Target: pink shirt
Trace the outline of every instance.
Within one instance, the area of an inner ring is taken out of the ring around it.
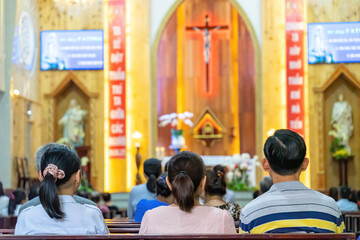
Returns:
[[[197,206],[192,209],[191,214],[180,210],[178,206],[161,206],[146,212],[141,223],[139,234],[237,234],[232,216],[226,211],[214,207],[202,206]]]

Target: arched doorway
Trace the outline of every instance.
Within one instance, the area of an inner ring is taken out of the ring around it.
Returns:
[[[206,147],[192,137],[192,128],[182,125],[187,145],[187,149],[204,155],[231,155],[235,153],[247,152],[252,155],[257,152],[256,147],[261,140],[261,119],[257,113],[261,112],[260,51],[256,36],[246,16],[235,0],[218,0],[214,1],[198,0],[176,1],[160,28],[152,50],[152,62],[156,62],[152,67],[152,106],[157,106],[153,111],[153,150],[157,146],[163,146],[166,150],[166,156],[173,153],[167,148],[170,144],[170,126],[162,128],[157,127],[157,117],[161,115],[176,112],[190,111],[194,113],[193,121],[197,121],[205,107],[210,107],[218,119],[225,126],[226,132],[220,140],[210,147]],[[212,26],[228,26],[223,29],[215,29],[211,34],[211,42],[209,68],[208,73],[211,78],[207,80],[204,55],[204,37],[200,31],[191,31],[190,27],[205,25],[206,15],[209,19],[208,24]],[[206,79],[210,88],[206,88]]]

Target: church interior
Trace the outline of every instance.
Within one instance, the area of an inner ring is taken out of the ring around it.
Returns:
[[[163,168],[174,154],[184,151],[191,151],[201,156],[207,169],[219,164],[225,166],[228,172],[228,187],[236,192],[238,202],[244,205],[252,200],[254,191],[258,190],[260,181],[268,174],[262,169],[263,149],[266,139],[279,129],[290,129],[303,137],[307,147],[306,157],[310,163],[306,171],[301,174],[300,181],[306,186],[328,195],[329,188],[346,185],[355,191],[360,190],[360,127],[360,2],[355,0],[141,0],[0,0],[0,124],[1,180],[4,189],[29,188],[38,178],[34,158],[39,147],[52,142],[65,144],[75,149],[81,161],[82,187],[88,191],[109,192],[119,207],[126,210],[129,193],[133,187],[147,181],[143,166],[146,159],[155,158],[160,160]]]

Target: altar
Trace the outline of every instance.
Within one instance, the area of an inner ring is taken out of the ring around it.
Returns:
[[[255,155],[251,158],[249,154],[245,153],[243,154],[225,155],[207,155],[201,156],[207,169],[216,165],[220,165],[228,167],[230,170],[235,168],[233,167],[238,167],[242,169],[245,169],[249,179],[249,187],[256,187],[257,169],[258,166],[260,166],[260,162],[258,161],[258,157]],[[170,156],[166,156],[161,161],[163,166],[165,166],[168,161],[169,161],[171,157]]]

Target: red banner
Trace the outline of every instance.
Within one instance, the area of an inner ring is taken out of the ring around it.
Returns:
[[[116,159],[124,159],[126,156],[126,91],[126,51],[125,44],[126,40],[125,35],[126,26],[125,5],[125,0],[109,0],[108,7],[108,19],[109,27],[108,25],[109,57],[109,68],[108,72],[109,86],[109,137],[108,141],[109,151],[109,158]]]
[[[286,0],[285,10],[286,18],[286,70],[287,92],[287,128],[292,130],[298,133],[304,137],[305,131],[305,122],[304,85],[304,30],[305,26],[304,19],[304,4],[303,0]]]

